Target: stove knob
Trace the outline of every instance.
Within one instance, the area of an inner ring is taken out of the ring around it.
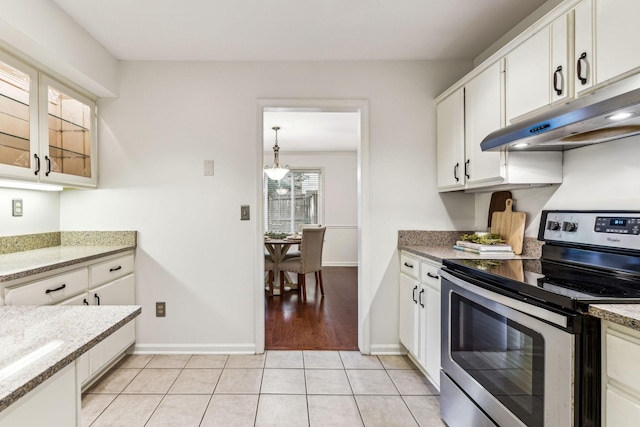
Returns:
[[[561,226],[559,222],[555,221],[548,221],[547,226],[547,228],[548,230],[557,231],[561,229]]]
[[[568,232],[574,232],[576,231],[578,227],[578,223],[572,222],[563,222],[562,227],[563,231]]]

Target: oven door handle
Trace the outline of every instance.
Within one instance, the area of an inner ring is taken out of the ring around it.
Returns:
[[[546,321],[566,329],[568,325],[568,320],[566,316],[552,312],[543,308],[499,294],[464,281],[456,277],[445,271],[441,271],[441,277],[449,281],[455,285],[479,296],[507,307]]]

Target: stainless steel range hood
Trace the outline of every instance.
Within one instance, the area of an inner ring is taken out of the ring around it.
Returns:
[[[564,104],[555,107],[536,116],[528,118],[491,133],[481,143],[481,151],[498,151],[505,148],[511,151],[554,151],[565,150],[640,134],[640,75],[636,75]]]

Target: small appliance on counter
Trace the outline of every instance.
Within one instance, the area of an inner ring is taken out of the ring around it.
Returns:
[[[444,260],[442,271],[442,327],[441,416],[449,427],[499,426],[554,427],[595,427],[600,425],[600,320],[586,314],[590,303],[640,303],[640,211],[542,211],[538,239],[545,242],[540,260],[502,259]]]

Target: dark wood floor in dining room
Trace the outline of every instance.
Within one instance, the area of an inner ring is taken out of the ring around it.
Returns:
[[[278,296],[271,297],[265,292],[265,349],[270,350],[358,350],[358,310],[357,267],[323,267],[322,273],[325,295],[321,296],[314,279],[314,274],[307,274],[307,303],[302,302],[300,294],[294,289],[285,293],[284,297]]]

